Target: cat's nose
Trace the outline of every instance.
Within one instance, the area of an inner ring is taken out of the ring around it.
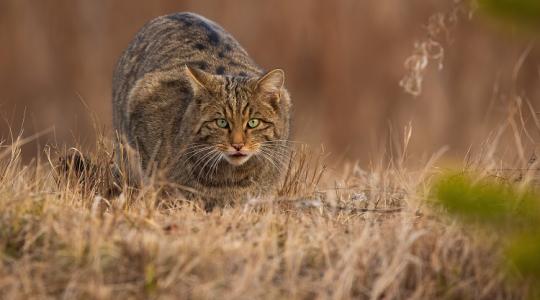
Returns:
[[[244,147],[244,143],[234,143],[236,144],[232,144],[232,147],[238,151],[239,151]]]

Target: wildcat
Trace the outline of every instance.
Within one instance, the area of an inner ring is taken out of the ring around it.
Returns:
[[[199,197],[205,200],[223,203],[242,201],[249,197],[263,196],[273,192],[282,176],[287,154],[291,104],[290,96],[284,86],[285,76],[283,70],[277,69],[266,72],[254,63],[247,53],[233,37],[217,24],[195,13],[176,13],[153,19],[138,32],[119,60],[113,75],[113,126],[124,145],[134,149],[138,158],[136,163],[146,175],[158,169],[168,182],[178,185],[188,197]]]

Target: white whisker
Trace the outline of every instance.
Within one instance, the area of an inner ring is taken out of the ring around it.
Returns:
[[[212,156],[216,150],[214,149],[212,149],[198,158],[192,167],[192,171],[196,171],[198,166],[202,163],[206,161],[205,160],[211,157],[213,157]]]

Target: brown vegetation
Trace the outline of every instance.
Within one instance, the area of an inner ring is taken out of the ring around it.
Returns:
[[[242,205],[205,212],[200,203],[162,197],[159,182],[134,192],[126,190],[118,197],[102,198],[103,180],[59,180],[55,160],[22,165],[18,141],[0,148],[0,287],[0,299],[57,298],[81,298],[104,299],[124,298],[271,299],[353,298],[370,299],[441,299],[519,299],[527,292],[526,282],[508,282],[496,262],[501,258],[496,235],[489,234],[479,238],[475,233],[440,215],[437,208],[428,203],[432,176],[438,173],[433,167],[436,157],[415,168],[407,167],[406,139],[398,148],[404,153],[387,165],[364,170],[354,164],[337,171],[332,168],[325,171],[324,164],[311,150],[300,147],[293,159],[280,196],[273,199],[253,199]],[[85,175],[92,176],[108,168],[110,153],[108,146],[99,143],[92,159],[97,167]],[[479,171],[499,163],[494,156],[481,155],[469,168]],[[494,143],[488,149],[495,150]]]

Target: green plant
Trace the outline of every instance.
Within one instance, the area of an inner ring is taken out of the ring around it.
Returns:
[[[505,248],[504,254],[509,271],[515,275],[531,280],[534,287],[540,285],[540,195],[531,187],[522,188],[510,183],[488,179],[475,180],[472,176],[461,174],[447,174],[440,177],[435,185],[435,199],[451,214],[458,217],[465,222],[479,225],[488,231],[497,231],[502,235]],[[535,293],[537,299],[539,291],[537,287]]]
[[[478,0],[478,5],[481,10],[487,13],[511,22],[514,24],[530,26],[540,26],[540,1],[536,0]]]

